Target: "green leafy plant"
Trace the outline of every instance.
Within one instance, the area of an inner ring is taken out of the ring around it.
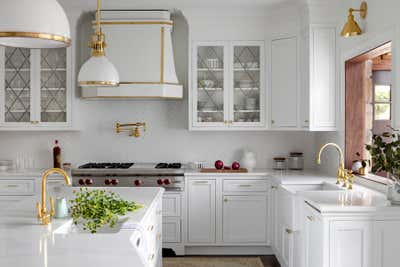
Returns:
[[[381,135],[373,135],[371,145],[366,145],[366,149],[370,152],[372,159],[372,172],[386,172],[392,175],[389,177],[399,183],[400,183],[400,134],[398,130],[392,129],[394,131],[392,133],[386,132]]]
[[[96,233],[98,229],[108,224],[111,228],[116,225],[120,216],[126,215],[127,212],[132,212],[143,207],[143,206],[134,202],[124,200],[119,196],[113,192],[104,190],[90,190],[81,188],[80,191],[75,191],[75,199],[70,200],[71,205],[70,209],[74,224],[81,223],[81,219],[83,222],[83,229],[91,232],[92,233]]]

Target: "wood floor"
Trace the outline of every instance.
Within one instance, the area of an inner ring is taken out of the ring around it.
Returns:
[[[260,257],[264,265],[264,267],[280,267],[280,265],[275,256],[271,255],[272,256],[262,256]]]

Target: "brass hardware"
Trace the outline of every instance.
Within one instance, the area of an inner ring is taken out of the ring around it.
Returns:
[[[306,120],[303,122],[308,123],[309,123],[309,120]]]
[[[161,58],[160,81],[162,83],[164,83],[164,60],[165,54],[164,56],[165,39],[165,29],[163,26],[161,29]]]
[[[246,184],[243,184],[239,185],[239,187],[252,187],[252,185]]]
[[[271,120],[271,123],[274,124],[276,122],[273,120]]]
[[[347,175],[348,185],[348,189],[351,190],[353,189],[353,182],[354,176],[352,172],[348,170],[347,169],[346,177]]]
[[[63,43],[67,45],[65,46],[70,46],[71,44],[71,39],[64,36],[51,34],[44,33],[30,32],[0,32],[0,37],[10,37],[29,38],[33,38],[50,40]]]
[[[224,201],[225,203],[228,202],[228,198],[224,198]]]
[[[126,124],[122,124],[117,122],[115,126],[115,129],[116,133],[127,132],[129,132],[129,136],[132,136],[137,138],[141,136],[140,129],[141,126],[143,128],[143,132],[147,132],[146,123],[144,122],[130,123]]]
[[[314,221],[314,217],[312,216],[307,216],[307,219],[311,221]]]
[[[161,236],[163,236],[161,234],[157,234],[156,238],[157,240],[161,240]]]
[[[170,21],[100,21],[101,25],[125,25],[123,24],[130,25],[168,25],[172,26],[174,22]],[[91,23],[96,26],[97,22],[96,22]]]
[[[364,0],[361,4],[359,9],[355,9],[351,8],[349,9],[349,13],[346,24],[344,26],[341,32],[341,36],[345,37],[349,37],[353,36],[360,35],[362,34],[362,30],[354,19],[353,11],[354,12],[360,12],[360,16],[363,20],[364,19],[366,18],[367,12],[368,7],[366,2]]]
[[[228,122],[229,124],[233,124],[233,120],[229,120]]]
[[[154,227],[154,225],[150,225],[148,228],[148,231],[153,231]]]
[[[19,186],[15,184],[8,184],[10,185],[6,185],[3,187],[10,188],[16,188]]]
[[[52,197],[50,197],[50,212],[47,211],[46,197],[47,191],[47,179],[49,175],[56,173],[58,173],[62,175],[67,185],[71,185],[71,181],[68,175],[64,170],[57,168],[53,168],[44,172],[42,176],[41,187],[42,192],[41,193],[41,203],[37,202],[37,205],[36,203],[38,217],[41,222],[41,224],[46,225],[50,223],[52,218],[54,214],[54,201]]]
[[[96,85],[109,86],[113,87],[114,86],[118,86],[118,83],[113,82],[101,81],[83,81],[78,83],[81,85]]]
[[[278,189],[278,187],[273,185],[272,187],[271,185],[271,189]]]
[[[198,184],[208,184],[208,181],[196,181],[193,183]]]
[[[285,228],[286,233],[288,234],[292,234],[295,232],[292,230],[287,228],[286,230]]]
[[[152,260],[154,259],[155,255],[153,254],[152,253],[149,259]]]
[[[39,121],[32,121],[29,123],[34,124],[39,124]]]

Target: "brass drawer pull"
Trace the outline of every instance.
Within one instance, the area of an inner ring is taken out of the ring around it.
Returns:
[[[29,123],[34,124],[39,124],[39,121],[32,121]]]
[[[207,184],[210,182],[206,181],[195,181],[194,184]]]
[[[243,184],[239,185],[239,187],[252,187],[252,185],[246,184]]]
[[[148,231],[152,231],[154,229],[154,225],[150,225],[148,228]]]
[[[20,185],[13,184],[9,184],[4,186],[6,188],[18,188],[19,186]]]
[[[307,216],[307,219],[311,221],[314,221],[314,217],[312,216]]]
[[[224,198],[224,202],[228,202],[228,198]]]
[[[272,187],[271,185],[271,189],[278,189],[278,187],[273,185]]]

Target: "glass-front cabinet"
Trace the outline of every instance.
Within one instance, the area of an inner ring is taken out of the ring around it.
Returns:
[[[47,49],[31,49],[7,47],[0,47],[0,130],[5,129],[37,129],[58,128],[62,129],[70,126],[71,122],[70,109],[71,93],[70,76],[70,56],[69,48]]]
[[[192,103],[192,112],[190,129],[194,130],[215,129],[215,130],[262,129],[266,127],[265,120],[265,73],[264,42],[260,41],[248,42],[195,42],[193,46],[192,69],[192,89],[191,93]]]

